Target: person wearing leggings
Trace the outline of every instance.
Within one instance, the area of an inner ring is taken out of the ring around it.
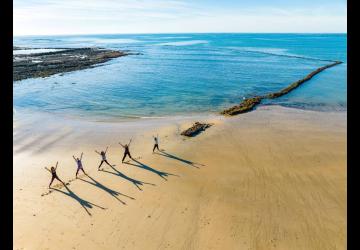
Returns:
[[[156,148],[159,152],[160,151],[158,143],[158,134],[155,138],[155,136],[153,136],[154,140],[154,144],[153,151],[154,152]]]
[[[105,151],[101,151],[100,154],[96,149],[95,152],[97,153],[102,157],[101,160],[101,162],[98,168],[99,171],[100,169],[100,168],[104,162],[111,167],[111,166],[108,162],[106,158],[106,154],[108,147],[107,147]]]
[[[132,140],[131,138],[129,142],[129,143],[124,145],[119,142],[119,143],[124,149],[124,154],[122,160],[123,163],[124,161],[127,155],[128,156],[129,156],[130,159],[133,159],[130,153],[129,148],[130,144]]]
[[[77,165],[76,177],[77,179],[78,173],[80,170],[86,175],[87,175],[83,168],[82,163],[82,158],[83,154],[82,152],[80,158],[76,158],[73,154],[73,157]]]
[[[51,182],[50,182],[49,187],[50,189],[51,185],[56,178],[59,181],[65,186],[65,184],[57,175],[56,171],[58,164],[58,162],[57,162],[55,167],[53,166],[49,169],[46,167],[44,168],[52,174]]]

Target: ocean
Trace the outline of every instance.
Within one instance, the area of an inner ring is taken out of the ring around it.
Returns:
[[[339,60],[344,62],[317,75],[311,80],[289,94],[279,98],[265,101],[261,105],[278,105],[302,109],[325,111],[347,111],[347,34],[246,34],[240,33],[217,34],[133,34],[50,36],[26,36],[13,38],[14,46],[37,48],[92,47],[99,47],[117,50],[129,50],[140,54],[121,57],[109,61],[96,67],[42,78],[28,79],[14,82],[13,107],[18,112],[45,112],[54,114],[93,118],[109,117],[114,118],[140,118],[189,115],[203,113],[218,113],[223,109],[239,103],[243,98],[255,95],[261,95],[280,90],[296,80],[302,78],[315,69],[329,63],[322,60]]]

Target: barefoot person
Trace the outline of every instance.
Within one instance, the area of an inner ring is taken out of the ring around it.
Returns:
[[[104,162],[107,164],[111,167],[111,166],[108,162],[106,158],[106,154],[108,147],[107,147],[105,151],[101,151],[100,154],[96,149],[95,152],[99,154],[102,158],[101,162],[98,168],[99,171],[101,166]]]
[[[155,136],[153,136],[154,140],[154,144],[153,151],[153,153],[156,148],[159,152],[160,150],[158,144],[158,134],[155,138]]]
[[[124,150],[124,155],[122,159],[122,162],[124,162],[125,157],[128,156],[129,156],[130,159],[133,159],[130,153],[129,148],[130,144],[132,140],[131,138],[129,142],[129,143],[124,145],[119,142],[119,144],[123,147],[125,151]]]
[[[78,173],[80,170],[86,175],[87,175],[84,170],[82,164],[82,158],[83,154],[82,152],[80,158],[75,158],[74,154],[73,157],[75,161],[77,164],[76,179],[78,175]]]
[[[58,165],[58,162],[57,162],[55,167],[52,166],[51,169],[49,169],[46,167],[44,168],[52,174],[52,178],[50,184],[49,183],[49,187],[50,189],[52,182],[53,184],[54,179],[56,179],[59,181],[65,186],[65,184],[57,175],[56,170]]]

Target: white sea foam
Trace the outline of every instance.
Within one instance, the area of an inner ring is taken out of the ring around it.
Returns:
[[[31,49],[17,50],[13,50],[13,55],[29,54],[40,53],[54,52],[58,51],[62,51],[64,49],[38,49],[34,48],[36,49]]]
[[[200,44],[205,44],[209,43],[208,41],[204,40],[188,40],[186,41],[182,41],[172,42],[160,43],[155,45],[164,46],[186,46]]]
[[[249,52],[261,53],[266,54],[278,56],[293,57],[306,58],[311,59],[315,59],[317,58],[313,58],[307,57],[303,55],[291,53],[286,52],[289,50],[282,48],[275,48],[257,47],[227,47],[234,50]]]
[[[121,39],[117,38],[115,39],[107,38],[103,38],[101,39],[97,39],[91,40],[96,43],[102,43],[100,44],[108,43],[121,44],[136,43],[141,42],[140,40],[132,39]]]
[[[157,37],[154,39],[188,39],[192,37],[184,36],[167,36],[165,37]]]
[[[85,37],[87,38],[80,37],[82,38],[76,37],[72,37],[67,39],[71,41],[71,42],[80,43],[84,43],[107,44],[123,44],[136,43],[141,42],[141,40],[122,38],[105,38]],[[96,46],[95,44],[94,46]]]

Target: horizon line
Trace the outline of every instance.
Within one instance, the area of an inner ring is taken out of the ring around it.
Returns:
[[[22,34],[24,35],[19,34],[15,35],[13,33],[13,37],[32,36],[67,36],[88,35],[147,35],[168,34],[347,34],[347,30],[346,32],[154,32],[124,33],[77,33],[71,34],[67,33],[59,34]]]

